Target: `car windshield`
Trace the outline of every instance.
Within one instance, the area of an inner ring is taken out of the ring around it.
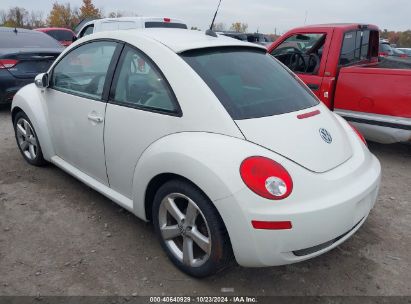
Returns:
[[[318,101],[312,93],[298,78],[275,59],[263,50],[236,47],[238,48],[213,48],[187,51],[181,54],[182,58],[195,70],[215,94],[234,120],[256,118],[282,114],[297,111],[317,105]]]
[[[72,41],[73,35],[70,31],[60,30],[49,30],[51,31],[47,31],[46,34],[50,35],[50,36],[59,41]]]
[[[0,32],[0,48],[61,48],[61,46],[56,40],[45,34],[40,32],[34,31],[17,31],[17,35],[14,31]]]

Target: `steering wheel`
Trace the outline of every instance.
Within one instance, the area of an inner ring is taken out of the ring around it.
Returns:
[[[320,58],[317,54],[313,53],[312,52],[309,56],[307,67],[305,72],[315,74],[317,75],[320,64]]]
[[[306,71],[307,67],[305,59],[302,54],[298,52],[293,52],[295,53],[291,53],[291,55],[289,59],[289,63],[287,65],[292,71],[296,71],[300,68],[302,71]]]

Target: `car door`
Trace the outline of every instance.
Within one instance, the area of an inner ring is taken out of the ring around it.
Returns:
[[[45,98],[47,105],[53,145],[56,155],[64,161],[102,183],[108,185],[106,170],[103,137],[106,104],[104,94],[108,95],[108,85],[113,74],[108,71],[114,63],[122,45],[111,41],[96,41],[83,44],[67,53],[54,67],[51,73],[49,89],[45,91]]]
[[[317,97],[321,98],[321,88],[323,80],[327,57],[332,33],[328,30],[323,32],[306,32],[295,33],[286,38],[283,42],[272,50],[271,54],[286,65],[304,81]],[[300,61],[301,65],[293,66],[296,60]]]
[[[181,111],[174,94],[170,86],[158,67],[144,54],[133,47],[125,46],[116,70],[110,92],[110,98],[107,104],[105,128],[105,144],[107,171],[111,189],[132,200],[132,185],[135,167],[139,158],[146,148],[163,136],[174,133],[182,129]]]

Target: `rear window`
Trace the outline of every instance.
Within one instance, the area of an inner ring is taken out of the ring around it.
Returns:
[[[217,48],[187,51],[181,54],[182,58],[193,68],[211,89],[226,109],[233,119],[237,120],[263,117],[282,114],[297,111],[317,105],[318,101],[311,92],[296,76],[263,50],[255,50],[247,48],[243,48]]]
[[[156,22],[152,21],[154,22],[145,22],[145,27],[148,28],[172,28],[187,29],[187,25],[185,24],[180,23],[162,22]]]
[[[70,31],[60,30],[51,30],[46,32],[44,32],[55,39],[59,41],[72,41],[73,35]]]
[[[364,60],[369,59],[369,52],[370,30],[359,30],[357,31],[351,31],[344,34],[343,44],[342,46],[339,63],[341,65],[347,65],[363,61]]]
[[[20,32],[22,31],[16,33],[12,31],[8,32],[0,32],[0,44],[1,48],[61,48],[61,46],[56,40],[45,34],[40,32],[34,31],[28,31]]]

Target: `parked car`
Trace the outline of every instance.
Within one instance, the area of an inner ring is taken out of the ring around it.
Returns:
[[[370,140],[382,143],[407,142],[411,141],[411,97],[410,93],[411,67],[405,59],[379,61],[379,30],[377,26],[357,24],[328,24],[307,26],[293,29],[282,36],[269,47],[269,52],[298,75],[317,96],[326,105],[352,123]]]
[[[72,30],[64,28],[37,28],[36,31],[44,32],[55,39],[60,42],[61,45],[65,47],[69,46],[72,42],[73,41],[73,37],[75,37],[75,33]]]
[[[247,39],[247,35],[244,33],[235,32],[229,31],[220,31],[222,32],[217,32],[217,34],[222,35],[236,39],[242,41],[248,41]]]
[[[104,31],[134,29],[157,28],[171,28],[186,29],[188,28],[186,24],[181,20],[172,18],[164,17],[120,17],[116,18],[109,18],[97,19],[86,22],[78,32],[77,39],[93,33]]]
[[[400,50],[391,46],[390,42],[380,41],[379,46],[379,56],[382,57],[388,57],[390,56],[404,58],[408,58],[409,56]]]
[[[259,44],[265,46],[271,44],[273,41],[266,35],[259,33],[251,33],[247,34],[247,41],[253,43]]]
[[[10,104],[15,93],[22,87],[29,83],[33,82],[36,75],[43,72],[47,71],[50,66],[57,56],[62,52],[63,48],[56,40],[45,34],[40,32],[17,28],[0,27],[0,104]]]
[[[289,264],[315,257],[339,245],[355,233],[365,221],[377,197],[380,179],[380,164],[368,149],[362,136],[339,116],[329,111],[296,77],[269,55],[264,47],[220,36],[206,36],[204,32],[169,29],[149,29],[99,33],[79,40],[63,52],[46,74],[37,75],[35,83],[22,88],[13,99],[12,118],[18,146],[25,160],[32,165],[41,165],[48,161],[58,166],[144,220],[152,221],[160,242],[172,262],[183,271],[191,275],[201,277],[212,274],[230,265],[233,255],[240,265],[253,267]]]
[[[410,58],[411,56],[411,48],[398,48],[396,49],[404,53],[405,54],[407,54]]]
[[[273,42],[272,41],[268,36],[260,33],[242,33],[230,31],[220,31],[222,32],[217,32],[218,34],[230,37],[238,40],[245,41],[262,45],[267,45]]]

